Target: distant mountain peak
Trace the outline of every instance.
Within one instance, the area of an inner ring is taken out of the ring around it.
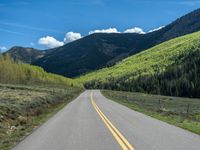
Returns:
[[[38,50],[33,48],[27,47],[15,46],[13,47],[3,54],[8,54],[16,60],[19,60],[25,63],[32,63],[32,62],[37,60],[37,59],[41,58],[45,55],[45,51]]]

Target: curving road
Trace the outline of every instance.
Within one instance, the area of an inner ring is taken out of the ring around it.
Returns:
[[[200,149],[200,136],[152,118],[137,112],[107,99],[97,90],[90,91],[88,90],[83,93],[77,98],[60,111],[25,139],[13,148],[13,150],[116,150],[120,149],[127,150],[196,150]]]

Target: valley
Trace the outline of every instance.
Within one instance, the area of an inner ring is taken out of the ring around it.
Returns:
[[[0,45],[0,150],[83,150],[115,150],[119,149],[126,150],[197,150],[200,146],[200,8],[193,9],[188,13],[180,17],[177,11],[166,11],[164,17],[154,20],[157,13],[151,14],[150,10],[147,14],[153,15],[144,19],[145,30],[138,27],[129,28],[121,22],[132,21],[124,19],[129,15],[133,8],[120,13],[118,17],[126,14],[126,17],[117,20],[120,30],[111,27],[106,29],[93,29],[94,25],[98,27],[110,25],[103,21],[116,19],[116,17],[102,21],[100,17],[96,17],[103,22],[95,23],[86,19],[93,18],[93,13],[87,18],[85,13],[91,9],[101,8],[103,10],[107,1],[96,1],[88,5],[85,1],[83,6],[79,1],[56,3],[44,1],[39,3],[44,9],[39,16],[38,5],[31,5],[29,16],[23,21],[26,21],[34,16],[41,19],[36,19],[31,26],[16,23],[0,21],[0,33],[5,32],[1,41],[5,40],[9,47]],[[13,15],[18,18],[17,21],[23,20],[25,14],[23,10],[36,1],[7,4],[0,3],[0,11],[7,11],[7,6],[11,7],[16,6],[20,11],[20,15]],[[178,2],[169,2],[165,5],[175,5],[192,7],[200,3],[196,2]],[[160,20],[166,20],[168,24],[149,30],[150,24],[153,19],[157,26],[161,24]],[[79,8],[89,7],[81,15],[74,10],[67,5]],[[82,33],[72,31],[66,33],[63,39],[64,28],[71,30],[80,29]],[[71,11],[58,16],[60,10]],[[80,23],[73,19],[73,12],[79,19]],[[111,14],[99,10],[101,16]],[[47,7],[53,3],[53,10]],[[167,3],[163,1],[155,5]],[[176,18],[171,17],[177,12]],[[85,30],[90,28],[89,33]],[[24,46],[13,46],[19,44]],[[158,12],[163,13],[164,9]],[[13,12],[9,11],[8,16]],[[67,18],[61,19],[64,15]],[[44,15],[44,19],[39,17]]]

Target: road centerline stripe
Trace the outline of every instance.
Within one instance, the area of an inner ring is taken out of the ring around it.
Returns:
[[[95,109],[105,124],[112,134],[123,150],[128,150],[128,148],[126,146],[117,135],[114,131],[108,124],[99,111],[96,107],[95,104],[93,104]]]
[[[111,122],[100,109],[95,102],[93,96],[93,92],[91,92],[90,98],[93,106],[97,112],[98,114],[101,118],[104,123],[110,131],[116,140],[123,150],[136,150],[133,147],[120,132]]]

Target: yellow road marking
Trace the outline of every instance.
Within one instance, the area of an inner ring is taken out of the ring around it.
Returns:
[[[122,150],[134,150],[134,148],[132,146],[119,131],[109,120],[103,113],[99,108],[95,102],[93,98],[93,93],[92,91],[90,96],[92,104],[95,109],[101,118],[102,120],[110,131],[116,140],[119,144],[121,146]]]

